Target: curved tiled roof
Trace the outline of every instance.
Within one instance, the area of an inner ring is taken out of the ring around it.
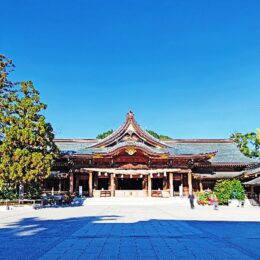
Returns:
[[[189,154],[208,153],[212,152],[217,151],[217,153],[215,157],[213,157],[210,161],[214,163],[214,162],[218,163],[222,162],[223,163],[237,163],[237,162],[241,163],[245,163],[256,162],[256,160],[254,160],[245,156],[240,152],[238,148],[234,142],[216,142],[216,140],[213,142],[192,142],[190,143],[186,142],[182,143],[180,142],[172,144],[171,143],[171,148],[169,148],[171,154]]]
[[[157,153],[165,153],[169,152],[170,155],[185,155],[200,154],[211,153],[217,151],[216,156],[210,160],[213,163],[255,163],[260,161],[246,157],[240,152],[235,143],[228,139],[222,140],[215,139],[213,140],[183,140],[182,143],[180,139],[176,142],[168,142],[169,148],[153,148],[139,142],[125,142],[119,143],[113,147],[101,148],[95,148],[89,147],[98,141],[94,139],[86,141],[87,140],[57,140],[56,143],[59,149],[63,152],[72,152],[75,154],[83,154],[104,153],[109,152],[121,147],[130,145],[140,147],[147,149],[152,152]]]
[[[132,112],[128,112],[126,122],[116,131],[103,140],[91,139],[59,139],[55,140],[58,147],[63,153],[74,154],[89,155],[97,153],[108,153],[125,146],[134,146],[139,147],[151,152],[160,154],[167,153],[172,156],[177,155],[196,155],[207,154],[217,152],[215,156],[209,160],[213,163],[218,163],[222,164],[229,163],[247,164],[259,162],[259,160],[255,160],[248,158],[241,153],[237,146],[232,140],[228,139],[175,139],[164,141],[158,140],[152,136],[137,123]],[[124,141],[122,137],[131,130],[131,126],[140,139],[140,142],[136,142],[132,140]],[[115,145],[111,147],[112,144],[116,144]]]

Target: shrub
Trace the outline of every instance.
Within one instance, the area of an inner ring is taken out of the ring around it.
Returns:
[[[31,182],[26,185],[25,186],[25,197],[29,199],[37,199],[41,197],[41,183],[39,182]]]
[[[215,192],[218,198],[220,204],[228,204],[229,200],[232,199],[237,199],[241,201],[245,199],[245,192],[244,188],[239,180],[233,179],[235,180],[222,180],[217,182],[214,188],[214,192]]]
[[[13,200],[18,198],[18,195],[16,186],[12,184],[2,184],[4,185],[0,186],[0,199],[4,199]]]

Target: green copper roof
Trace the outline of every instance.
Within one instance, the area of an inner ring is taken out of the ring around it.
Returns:
[[[214,162],[224,162],[228,163],[233,162],[237,162],[246,163],[255,162],[255,160],[253,160],[245,156],[240,152],[235,143],[230,142],[224,143],[197,143],[191,142],[193,143],[188,143],[184,142],[186,143],[179,143],[171,144],[172,148],[169,149],[171,154],[192,154],[207,153],[216,151],[217,152],[216,156],[212,159],[209,161]]]
[[[240,152],[235,143],[227,140],[218,142],[218,140],[204,141],[206,140],[194,140],[190,141],[184,140],[178,140],[178,142],[166,142],[171,147],[162,149],[158,148],[152,148],[147,146],[146,149],[159,153],[168,152],[172,155],[181,155],[200,154],[213,152],[217,151],[217,155],[210,162],[217,163],[252,163],[260,161],[246,157]],[[84,154],[105,153],[113,150],[117,148],[125,145],[129,145],[146,146],[145,144],[141,143],[125,142],[117,144],[113,147],[107,148],[91,148],[92,144],[97,143],[97,140],[57,140],[56,143],[58,147],[63,153]]]

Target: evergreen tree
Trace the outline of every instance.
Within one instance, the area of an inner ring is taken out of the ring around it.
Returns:
[[[146,130],[148,133],[157,139],[162,140],[171,140],[172,138],[168,136],[159,134],[152,130]]]
[[[243,154],[248,157],[253,158],[260,157],[260,132],[259,128],[256,132],[252,132],[244,134],[240,133],[236,133],[232,134],[230,138],[235,142],[236,142],[238,147]]]
[[[0,99],[1,97],[0,128],[1,137],[0,144],[0,185],[4,183],[23,184],[44,179],[50,174],[51,169],[51,165],[57,154],[58,150],[53,140],[54,138],[53,130],[50,124],[46,122],[45,118],[41,113],[46,109],[46,105],[40,102],[39,92],[34,87],[31,81],[14,84],[7,79],[8,73],[6,73],[7,69],[10,64],[2,55],[1,65],[1,88]]]
[[[96,139],[104,139],[113,133],[113,132],[112,128],[111,130],[109,130],[98,135],[97,135]]]
[[[11,60],[8,59],[4,56],[0,54],[0,143],[4,136],[3,131],[3,127],[9,124],[7,123],[10,123],[6,120],[7,116],[7,115],[11,114],[11,110],[12,106],[16,99],[15,92],[14,87],[15,89],[15,84],[8,80],[8,76],[14,66]]]

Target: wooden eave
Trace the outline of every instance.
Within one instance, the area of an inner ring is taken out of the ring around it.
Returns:
[[[174,161],[179,160],[193,160],[196,166],[203,167],[213,166],[215,165],[207,161],[214,157],[216,153],[195,154],[185,155],[170,155],[167,153],[153,153],[142,148],[139,147],[135,149],[138,151],[142,151],[143,155],[148,157],[152,160],[161,160],[165,161],[172,160]],[[66,155],[62,157],[65,158],[71,158],[88,159],[99,160],[106,159],[111,159],[111,160],[116,156],[120,156],[120,153],[124,152],[127,148],[128,147],[121,147],[116,150],[112,152],[108,153],[104,153],[88,154],[89,155],[83,154]]]
[[[207,161],[211,159],[215,156],[216,156],[217,152],[211,152],[211,153],[195,154],[184,154],[176,155],[172,155],[168,158],[175,160],[174,159],[180,158],[178,159],[185,159],[198,160]]]
[[[250,163],[240,162],[230,162],[232,163],[228,162],[227,163],[225,162],[218,162],[210,163],[212,162],[205,163],[201,162],[203,163],[198,162],[194,164],[196,165],[194,166],[199,167],[210,167],[208,166],[215,167],[247,167],[251,164]]]

